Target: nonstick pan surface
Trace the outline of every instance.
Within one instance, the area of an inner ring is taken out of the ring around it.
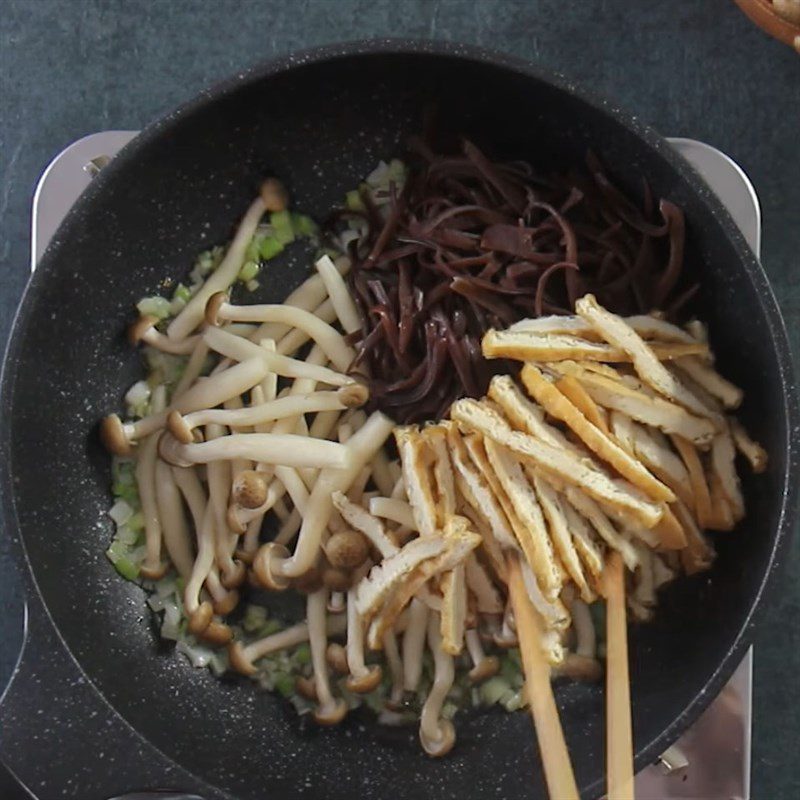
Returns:
[[[580,164],[590,147],[625,187],[638,192],[645,174],[656,193],[684,206],[688,223],[687,266],[703,283],[699,312],[708,323],[721,370],[746,390],[742,419],[771,455],[767,474],[743,479],[749,515],[734,533],[718,537],[719,558],[711,572],[668,586],[653,624],[631,628],[633,714],[638,769],[656,757],[704,708],[732,673],[750,640],[753,617],[791,530],[798,455],[789,434],[797,419],[785,331],[766,278],[727,214],[699,177],[648,128],[563,81],[512,59],[467,48],[417,43],[372,42],[310,52],[267,64],[212,90],[146,130],[97,178],[61,227],[26,291],[6,358],[0,410],[3,511],[7,528],[19,529],[36,586],[61,638],[97,692],[146,740],[190,773],[238,798],[314,798],[529,797],[544,793],[530,720],[526,714],[474,713],[457,720],[458,743],[449,757],[434,761],[421,754],[415,731],[381,729],[367,715],[357,715],[338,728],[321,730],[300,722],[283,702],[236,679],[218,681],[205,671],[192,669],[158,640],[139,588],[120,579],[103,555],[112,532],[105,514],[109,506],[109,462],[96,437],[95,421],[119,405],[122,392],[139,376],[138,360],[122,336],[136,300],[157,291],[164,277],[182,278],[199,249],[226,241],[264,174],[278,174],[289,186],[297,208],[320,218],[381,159],[401,154],[408,135],[419,131],[425,106],[437,104],[440,118],[496,156],[524,158],[543,168]],[[559,683],[557,698],[579,784],[587,798],[602,793],[604,766],[603,687]],[[304,276],[308,261],[298,257],[265,275],[270,300],[280,301]]]

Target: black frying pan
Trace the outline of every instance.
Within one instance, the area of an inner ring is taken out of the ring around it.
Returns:
[[[207,797],[308,798],[530,797],[543,792],[530,720],[526,714],[475,713],[458,722],[458,744],[448,759],[430,760],[421,753],[413,732],[389,731],[360,716],[332,731],[305,727],[281,701],[234,680],[222,682],[190,668],[156,640],[140,589],[118,578],[102,553],[109,538],[109,462],[94,436],[95,421],[118,405],[121,394],[137,375],[137,359],[121,337],[136,299],[155,290],[166,275],[181,277],[202,245],[225,241],[265,172],[276,172],[289,184],[297,207],[321,216],[376,163],[401,151],[407,135],[419,130],[424,104],[434,100],[452,126],[497,156],[525,158],[544,167],[579,163],[590,146],[625,187],[637,192],[644,173],[656,191],[685,207],[688,224],[687,264],[702,279],[701,313],[708,322],[722,371],[746,389],[743,420],[771,454],[768,473],[744,481],[749,514],[736,532],[718,537],[719,558],[712,572],[668,587],[654,623],[631,630],[633,710],[638,769],[655,758],[702,710],[730,676],[751,638],[754,614],[787,542],[798,481],[798,446],[788,434],[799,421],[784,328],[766,277],[729,217],[696,174],[655,133],[567,83],[514,60],[461,47],[384,42],[319,50],[268,64],[218,87],[144,131],[95,181],[62,225],[26,291],[6,358],[0,411],[3,512],[7,532],[20,530],[32,577],[28,645],[21,669],[2,706],[2,757],[43,797],[61,796],[61,789],[87,800],[120,791],[166,784],[195,789]],[[556,691],[578,781],[586,798],[602,792],[604,765],[603,691],[598,687],[564,683]],[[301,280],[305,263],[277,269],[269,293],[277,301]]]

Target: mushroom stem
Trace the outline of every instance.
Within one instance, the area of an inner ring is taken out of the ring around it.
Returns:
[[[155,478],[156,498],[161,525],[164,544],[171,561],[180,576],[186,580],[190,576],[194,559],[192,551],[191,534],[185,515],[180,494],[175,482],[171,467],[159,459],[155,468]]]
[[[327,300],[327,291],[324,283],[320,275],[316,274],[310,277],[284,299],[283,304],[303,309],[309,311],[316,309]],[[263,323],[251,337],[253,341],[258,342],[266,338],[271,338],[278,342],[290,331],[286,325],[275,323]],[[337,269],[345,274],[350,266],[349,260],[337,260]]]
[[[214,521],[215,537],[215,561],[222,574],[222,582],[226,588],[231,588],[241,583],[245,576],[243,565],[233,561],[232,556],[238,541],[238,535],[229,532],[226,520],[227,502],[231,483],[230,474],[230,464],[226,461],[215,461],[208,464],[207,470],[209,499]],[[205,427],[206,439],[210,442],[224,440],[224,430],[221,426],[209,424]]]
[[[182,417],[176,412],[169,417],[169,427],[174,436],[184,443],[191,443],[193,439],[193,429],[199,426],[212,423],[233,427],[239,427],[260,425],[287,417],[296,417],[301,414],[334,410],[341,411],[356,405],[362,405],[368,398],[368,390],[361,384],[352,384],[333,391],[321,391],[299,396],[291,395],[242,409],[210,409],[193,412]]]
[[[364,618],[358,611],[356,605],[356,585],[367,572],[368,568],[359,570],[356,574],[353,586],[347,591],[347,641],[346,645],[347,661],[350,671],[346,684],[349,690],[358,693],[367,693],[373,690],[381,680],[381,668],[377,665],[372,665],[368,667],[365,663],[364,650],[364,636],[365,622]]]
[[[193,350],[187,362],[182,375],[172,394],[172,402],[174,406],[177,401],[195,381],[199,376],[202,370],[209,352],[208,346],[203,342],[201,337],[198,336]]]
[[[337,411],[322,411],[316,415],[309,429],[309,435],[314,438],[325,439],[329,438],[336,426],[341,414]]]
[[[214,612],[222,616],[224,616],[231,612],[238,604],[239,600],[239,594],[237,590],[233,589],[229,590],[223,585],[216,565],[213,565],[208,574],[205,581],[205,586],[212,598],[213,604]]]
[[[293,356],[308,342],[311,337],[304,330],[297,328],[292,328],[280,339],[275,348],[275,352],[288,356]],[[320,304],[310,312],[324,323],[333,323],[336,318],[335,312],[329,299]]]
[[[402,644],[403,682],[403,687],[406,692],[415,692],[419,683],[422,671],[422,660],[429,617],[430,613],[427,605],[415,597],[410,603],[408,621]]]
[[[345,341],[344,337],[330,325],[321,320],[311,312],[293,306],[276,304],[237,306],[227,302],[227,297],[223,294],[211,296],[206,307],[206,321],[212,325],[218,325],[220,320],[244,322],[275,322],[303,331],[321,347],[331,362],[341,371],[346,371],[355,357],[355,351]]]
[[[253,642],[246,646],[242,646],[241,642],[234,642],[229,648],[232,667],[239,672],[248,675],[256,672],[255,662],[267,655],[287,649],[309,641],[309,627],[307,622],[302,622]],[[327,636],[338,636],[344,633],[346,626],[346,620],[342,615],[328,618],[326,625]]]
[[[152,434],[141,445],[136,462],[135,473],[145,526],[145,536],[146,554],[141,567],[141,573],[145,578],[156,580],[164,576],[166,566],[161,557],[162,531],[156,495],[156,473],[158,434]],[[157,413],[165,406],[165,389],[161,384],[154,392],[153,405]]]
[[[337,317],[345,331],[350,334],[361,329],[360,315],[350,292],[339,270],[329,256],[325,255],[316,262],[315,266],[324,283]]]
[[[307,615],[310,649],[318,704],[314,712],[314,718],[319,724],[332,725],[341,721],[346,713],[347,707],[344,701],[333,696],[330,685],[326,660],[327,638],[326,621],[327,589],[323,588],[308,595],[307,600]]]
[[[455,731],[451,722],[442,718],[441,713],[446,697],[452,686],[455,673],[453,657],[443,650],[440,629],[439,615],[433,611],[429,617],[427,630],[429,647],[434,657],[434,681],[422,709],[420,720],[419,738],[423,747],[428,754],[434,756],[442,756],[449,752],[455,741]]]
[[[392,521],[412,530],[417,530],[417,525],[414,519],[412,510],[410,504],[405,500],[387,497],[374,497],[370,499],[369,508],[370,513],[377,517]]]
[[[380,494],[390,496],[395,482],[392,476],[388,458],[384,451],[380,450],[376,454],[371,463],[371,467],[372,479],[377,487]]]
[[[400,655],[397,639],[394,630],[390,629],[386,632],[382,641],[384,655],[388,666],[391,679],[391,689],[386,704],[390,709],[397,710],[402,704],[404,689],[404,672],[402,659]]]
[[[190,619],[200,610],[200,591],[213,565],[214,559],[214,517],[210,502],[203,516],[203,520],[197,531],[197,553],[190,577],[186,584],[184,592],[184,606]],[[195,628],[204,628],[196,623]],[[198,629],[193,632],[200,632]]]
[[[285,546],[291,543],[299,531],[302,523],[302,516],[298,510],[294,509],[286,520],[282,525],[275,537],[276,542]]]
[[[175,465],[187,466],[191,464],[225,461],[238,458],[269,464],[296,467],[311,467],[343,470],[347,467],[349,453],[344,445],[324,440],[315,440],[294,434],[257,433],[233,434],[212,441],[190,444],[182,444],[171,435],[165,433],[160,440],[159,451],[162,458]]]
[[[472,683],[478,683],[491,677],[499,672],[500,666],[500,660],[495,656],[487,656],[484,651],[478,631],[475,628],[466,630],[465,637],[465,641],[469,655],[473,663],[473,667],[468,674],[469,678]]]
[[[265,371],[272,371],[281,376],[295,378],[306,378],[335,386],[347,386],[356,382],[352,377],[323,366],[295,359],[269,351],[244,338],[233,335],[220,328],[209,327],[203,335],[204,341],[215,351],[224,356],[240,362],[251,360],[260,360]]]
[[[133,346],[144,343],[162,352],[177,355],[187,355],[191,353],[199,340],[199,336],[192,336],[179,340],[173,340],[158,331],[155,326],[158,321],[157,317],[150,315],[143,315],[128,328],[128,339]]]
[[[274,559],[271,566],[284,578],[297,577],[309,569],[318,555],[323,534],[333,511],[332,493],[336,491],[346,491],[364,465],[373,458],[393,429],[393,421],[379,412],[375,412],[361,429],[357,431],[346,445],[334,445],[347,449],[346,467],[338,469],[323,469],[318,478],[311,493],[294,554],[288,560]],[[336,444],[320,440],[316,444]]]
[[[101,437],[107,449],[116,454],[123,455],[128,453],[132,444],[150,434],[163,428],[171,411],[177,411],[182,414],[219,405],[232,397],[240,395],[249,390],[264,377],[267,369],[261,360],[252,359],[235,365],[216,375],[214,380],[199,381],[185,392],[167,409],[150,415],[132,423],[122,424],[118,416],[114,414],[107,416],[101,424]]]
[[[211,296],[217,292],[226,290],[234,283],[242,267],[247,249],[250,244],[265,210],[265,206],[261,197],[257,197],[251,204],[244,216],[222,261],[195,295],[169,325],[167,333],[170,338],[176,340],[184,339],[202,322],[206,304]]]

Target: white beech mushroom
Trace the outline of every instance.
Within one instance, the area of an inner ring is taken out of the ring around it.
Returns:
[[[347,712],[347,705],[343,699],[334,697],[331,690],[326,661],[327,639],[326,619],[327,589],[323,588],[307,596],[307,619],[315,688],[318,702],[313,714],[315,721],[322,725],[334,725],[339,723]]]
[[[315,266],[324,284],[338,319],[346,333],[350,334],[361,329],[361,318],[350,291],[339,270],[329,256],[325,255],[315,262]]]
[[[158,459],[155,469],[156,498],[161,525],[164,545],[171,561],[179,575],[186,580],[190,576],[194,559],[192,548],[190,530],[185,516],[180,493],[174,480],[171,467]]]
[[[292,358],[272,352],[243,338],[229,333],[223,329],[212,327],[204,332],[203,337],[205,342],[216,352],[241,363],[251,360],[260,360],[265,372],[270,371],[285,377],[310,379],[335,386],[347,386],[357,382],[354,378],[323,366]]]
[[[331,591],[328,599],[327,608],[328,612],[332,614],[340,614],[344,612],[346,608],[346,593],[341,591]]]
[[[226,290],[234,283],[244,262],[246,252],[252,240],[258,225],[266,209],[263,199],[259,196],[251,204],[241,221],[232,241],[218,267],[212,272],[203,285],[182,310],[169,324],[166,334],[172,339],[178,341],[184,339],[201,324],[208,299],[217,292]]]
[[[431,756],[440,757],[446,755],[452,748],[455,742],[455,730],[452,722],[441,717],[442,708],[453,683],[455,673],[453,657],[443,650],[438,615],[433,611],[429,619],[427,632],[428,636],[428,644],[434,658],[434,679],[433,684],[423,706],[420,718],[419,737],[424,750]]]
[[[309,311],[314,311],[327,300],[327,291],[324,283],[319,273],[311,276],[285,298],[282,304],[292,306]],[[267,338],[271,338],[278,342],[283,338],[291,333],[286,325],[271,322],[262,324],[251,336],[252,341],[259,342]],[[349,259],[337,259],[336,266],[344,275],[350,267]],[[333,318],[326,320],[332,322]]]
[[[135,347],[143,343],[163,352],[178,355],[188,355],[192,353],[200,340],[198,336],[191,336],[181,340],[174,340],[158,331],[155,327],[160,318],[151,315],[143,315],[128,327],[128,339],[130,344]]]
[[[294,647],[309,640],[309,627],[307,622],[302,622],[288,628],[255,641],[245,646],[238,640],[231,642],[228,648],[229,657],[232,668],[243,675],[253,675],[258,671],[255,662],[264,657],[273,653]],[[338,636],[344,633],[346,629],[346,621],[343,616],[328,617],[326,630],[328,636]]]
[[[347,468],[350,454],[344,445],[326,440],[317,440],[294,434],[259,434],[255,433],[233,434],[211,441],[183,445],[170,434],[166,433],[160,438],[159,453],[163,459],[174,465],[181,466],[242,458],[263,463],[294,467],[310,467],[343,470]]]
[[[575,636],[575,651],[566,654],[563,663],[553,667],[553,676],[565,675],[574,679],[592,681],[598,681],[602,675],[602,668],[596,657],[596,633],[588,605],[570,588],[566,593],[565,599],[570,610]]]
[[[303,521],[294,554],[289,556],[281,546],[270,542],[262,546],[254,562],[256,575],[263,585],[269,588],[285,588],[286,579],[300,575],[310,567],[318,555],[323,533],[333,510],[332,492],[345,491],[353,481],[364,464],[371,460],[394,428],[392,420],[376,411],[346,445],[335,445],[346,448],[349,457],[346,467],[341,469],[322,469],[309,499],[307,513]],[[319,441],[320,444],[335,444]]]
[[[417,531],[417,524],[415,520],[411,506],[406,500],[396,498],[380,497],[373,497],[369,503],[369,512],[374,516],[389,520],[397,523],[413,531]]]
[[[386,706],[392,710],[398,710],[402,704],[404,689],[404,674],[403,663],[401,658],[396,635],[394,630],[390,630],[385,633],[382,644],[384,654],[391,678],[391,687],[389,695],[386,701]]]
[[[402,649],[403,679],[403,687],[405,691],[410,693],[416,691],[422,674],[423,654],[427,635],[428,619],[430,615],[427,605],[415,597],[410,603],[407,628],[403,636]]]
[[[174,410],[168,417],[168,426],[174,437],[183,443],[192,443],[194,439],[193,429],[211,422],[235,428],[259,425],[286,417],[294,417],[301,414],[335,410],[340,411],[365,403],[368,398],[368,390],[363,384],[352,384],[333,391],[321,391],[299,396],[290,395],[243,409],[209,409],[192,412],[184,416]]]
[[[326,659],[329,666],[335,673],[344,676],[349,674],[349,667],[347,661],[346,651],[343,645],[335,642],[330,642],[327,647],[326,652]]]
[[[355,357],[355,351],[346,342],[343,336],[330,325],[324,322],[312,313],[292,306],[278,304],[237,306],[230,303],[225,293],[218,293],[211,297],[206,305],[205,314],[206,321],[209,325],[218,326],[221,321],[274,322],[281,323],[304,332],[319,345],[336,368],[343,372],[347,370]]]
[[[230,464],[226,461],[214,461],[208,464],[207,471],[209,498],[209,504],[213,513],[215,533],[215,561],[222,574],[222,583],[228,590],[242,583],[246,574],[244,566],[241,562],[234,562],[232,556],[238,540],[238,535],[229,531],[226,519],[227,502],[230,484]],[[206,439],[210,442],[219,441],[224,438],[224,428],[216,425],[206,425]]]
[[[277,342],[274,351],[281,355],[290,356],[295,356],[300,349],[311,339],[310,335],[305,331],[299,328],[293,328]],[[336,313],[330,300],[326,300],[310,312],[324,323],[330,324],[336,321]],[[250,337],[253,341],[257,341],[253,336]],[[271,323],[265,323],[267,326]]]
[[[473,665],[468,674],[470,682],[474,684],[479,683],[497,674],[500,668],[500,659],[496,656],[487,656],[484,651],[478,630],[473,628],[467,630],[465,634],[465,641],[468,652]]]
[[[357,693],[367,693],[373,691],[381,681],[382,671],[379,665],[366,665],[364,651],[365,623],[364,617],[358,611],[356,601],[356,588],[352,587],[347,592],[347,641],[346,645],[347,661],[350,673],[346,681],[347,690]],[[367,570],[362,569],[355,577],[354,585],[363,577]]]
[[[161,558],[162,530],[156,495],[156,470],[158,439],[158,434],[151,434],[140,446],[135,467],[135,474],[145,526],[145,538],[146,554],[140,568],[140,573],[145,579],[158,580],[164,576],[168,565]],[[164,407],[166,394],[163,386],[159,386],[154,393],[152,404],[157,414]]]
[[[100,433],[101,439],[108,450],[117,455],[126,455],[131,452],[133,444],[148,435],[163,428],[171,411],[186,413],[219,405],[232,397],[241,395],[262,380],[268,368],[260,359],[251,359],[231,366],[215,376],[213,380],[199,381],[174,401],[169,408],[153,414],[131,423],[122,423],[117,414],[108,415],[101,422]]]

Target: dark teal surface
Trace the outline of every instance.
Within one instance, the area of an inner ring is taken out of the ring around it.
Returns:
[[[563,72],[611,98],[664,133],[706,140],[730,154],[751,175],[761,198],[764,220],[763,261],[784,313],[795,354],[800,346],[800,57],[754,28],[730,0],[509,0],[505,2],[448,0],[323,0],[273,1],[109,0],[0,0],[0,341],[4,342],[28,273],[30,204],[36,179],[51,157],[72,141],[95,130],[137,128],[217,80],[259,60],[297,48],[369,36],[429,37],[473,43],[506,51]],[[753,798],[795,798],[800,791],[797,749],[800,738],[800,586],[795,578],[800,560],[800,540],[796,539],[781,587],[763,621],[756,643]],[[14,595],[5,542],[0,537],[0,687],[4,684],[15,660],[21,607]],[[0,796],[8,797],[1,779]]]

